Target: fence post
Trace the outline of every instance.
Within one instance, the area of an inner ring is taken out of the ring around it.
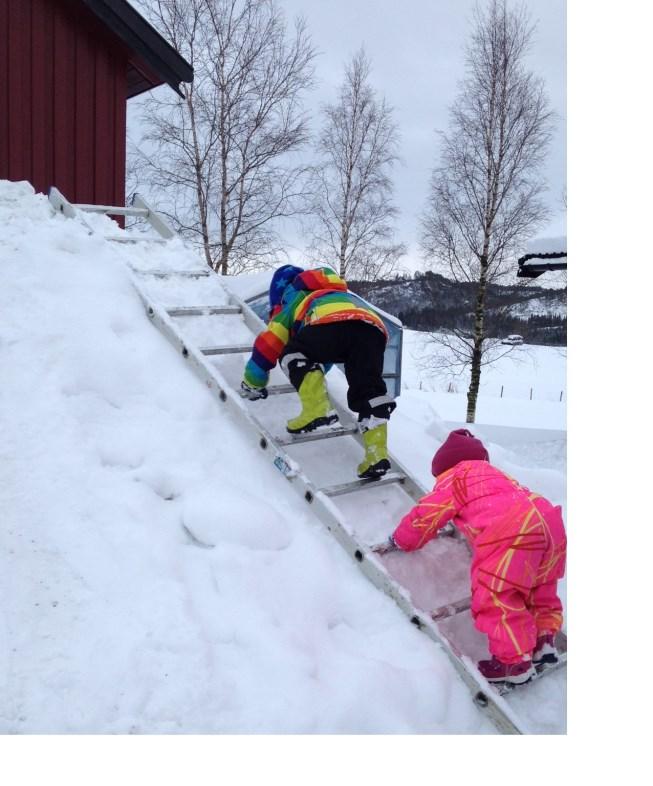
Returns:
[[[504,397],[503,396],[504,386],[502,385],[501,387],[500,398]]]
[[[563,397],[563,391],[560,392],[560,397],[559,401],[561,402]]]
[[[530,388],[530,400],[532,400],[533,390],[533,388]]]

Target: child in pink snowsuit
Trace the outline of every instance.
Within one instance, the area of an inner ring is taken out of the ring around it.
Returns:
[[[462,429],[451,433],[432,459],[432,473],[437,478],[435,488],[404,516],[390,539],[402,551],[412,551],[423,547],[450,520],[463,532],[472,547],[473,555],[471,569],[472,597],[471,611],[476,628],[488,636],[492,659],[479,662],[479,669],[488,681],[522,683],[534,676],[536,666],[546,666],[558,661],[553,638],[562,625],[562,606],[557,594],[557,582],[565,573],[566,537],[560,509],[541,496],[532,492],[490,464],[486,448],[469,431]]]

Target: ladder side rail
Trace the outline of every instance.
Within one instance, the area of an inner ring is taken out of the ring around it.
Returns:
[[[169,225],[161,214],[151,208],[151,207],[140,194],[135,193],[132,199],[132,207],[143,209],[147,211],[147,219],[154,229],[165,239],[171,239],[177,235],[174,229]]]
[[[63,195],[55,186],[50,186],[48,190],[48,199],[56,212],[60,212],[68,218],[73,218],[77,217],[77,212],[75,208]]]
[[[428,490],[422,486],[398,459],[389,452],[390,460],[393,468],[406,477],[403,487],[413,500],[417,501],[427,494]],[[245,323],[256,336],[267,327],[250,306],[237,296],[230,292],[230,301],[242,308],[242,313]],[[357,422],[353,417],[350,411],[344,407],[336,400],[331,400],[344,428],[355,427],[355,431],[352,435],[362,447],[363,444],[362,436],[358,428]],[[286,372],[282,370],[287,377]]]
[[[85,227],[89,235],[95,234],[95,232],[85,219],[83,213],[77,211],[74,205],[68,201],[60,191],[54,186],[49,186],[47,197],[55,211],[63,214],[66,218],[73,219],[78,219]]]

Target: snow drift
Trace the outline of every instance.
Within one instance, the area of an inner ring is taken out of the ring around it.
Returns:
[[[90,235],[82,224],[53,214],[46,199],[27,184],[0,182],[0,349],[4,378],[0,391],[0,417],[2,422],[0,500],[4,514],[0,590],[6,600],[0,620],[0,733],[494,733],[444,655],[408,623],[396,606],[366,581],[353,563],[210,396],[160,334],[153,330],[131,285],[127,261],[145,267],[197,268],[200,262],[177,239],[164,247],[110,245],[99,236],[110,220],[100,216],[89,217],[99,234]],[[424,419],[415,423],[417,393],[411,394],[410,415],[396,411],[393,450],[421,466],[447,428],[424,400]],[[221,533],[215,549],[201,549],[189,542],[183,523]],[[539,706],[540,731],[563,731],[565,718]],[[561,473],[531,468],[533,481],[547,477],[554,497],[562,493]],[[514,454],[499,449],[497,453],[508,465]]]

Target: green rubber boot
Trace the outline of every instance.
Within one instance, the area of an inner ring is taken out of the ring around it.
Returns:
[[[332,410],[329,401],[323,371],[315,370],[306,374],[299,388],[299,395],[302,406],[302,410],[299,416],[287,421],[287,431],[293,434],[303,433],[312,431],[320,427],[329,425],[338,421],[338,414]]]
[[[387,422],[362,432],[362,436],[365,449],[365,455],[361,464],[359,464],[357,469],[359,478],[378,478],[384,475],[390,468],[390,463],[387,450]]]

